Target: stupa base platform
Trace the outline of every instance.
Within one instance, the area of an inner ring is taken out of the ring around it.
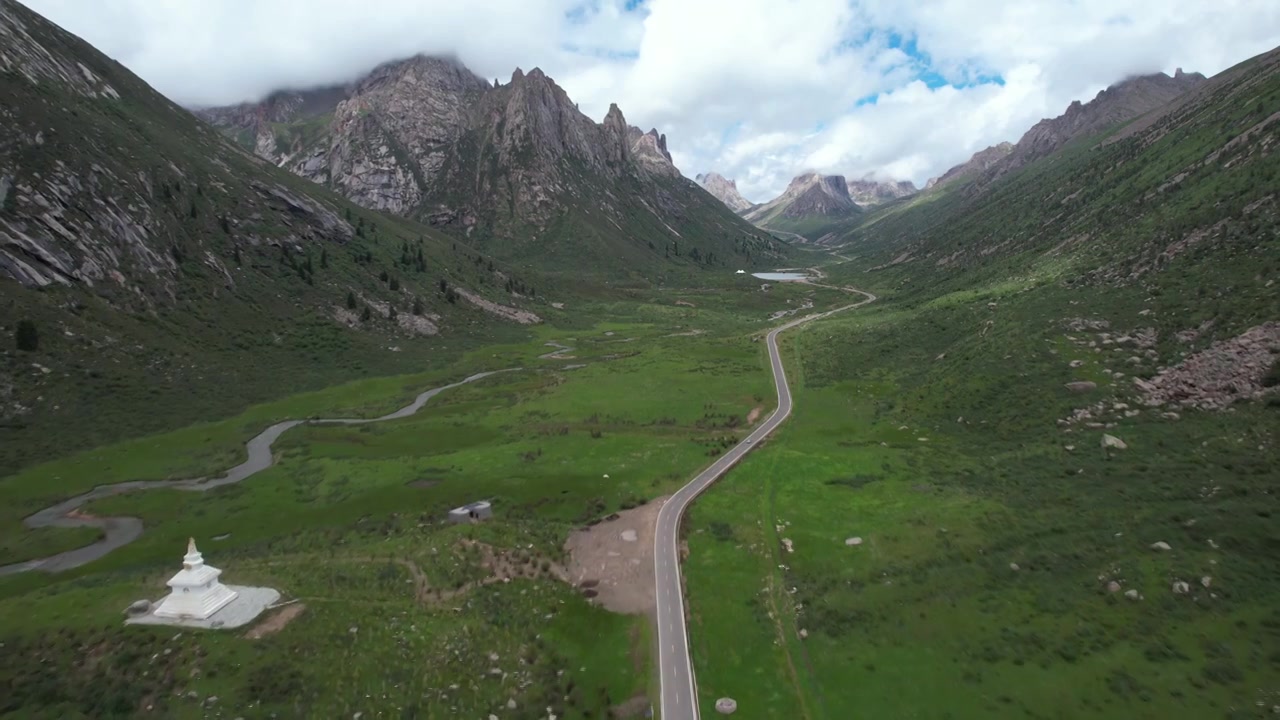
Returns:
[[[158,625],[213,629],[227,629],[241,627],[251,622],[269,607],[280,600],[281,595],[277,590],[270,588],[227,585],[227,588],[237,593],[237,597],[229,603],[205,619],[160,617],[154,614],[154,609],[160,602],[156,602],[147,614],[129,618],[124,621],[128,625]]]

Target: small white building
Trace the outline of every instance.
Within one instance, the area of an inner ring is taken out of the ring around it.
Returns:
[[[454,509],[449,512],[449,521],[455,523],[462,523],[472,521],[484,520],[492,517],[492,510],[490,502],[486,501],[477,501]]]
[[[205,620],[237,598],[238,593],[221,584],[219,577],[222,571],[204,564],[202,555],[196,547],[194,539],[190,537],[186,555],[183,559],[183,568],[166,583],[171,589],[171,594],[164,598],[154,612],[155,617]]]

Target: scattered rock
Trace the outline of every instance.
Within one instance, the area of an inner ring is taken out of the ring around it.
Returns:
[[[782,538],[781,542],[786,552],[790,553],[794,552],[793,541],[787,538]]]
[[[1212,578],[1209,576],[1203,576],[1200,580],[1201,586],[1207,589],[1211,587],[1212,582]]]
[[[147,614],[151,610],[152,604],[150,600],[142,599],[131,603],[125,611],[128,616],[138,616]]]
[[[1110,449],[1112,448],[1122,450],[1127,449],[1127,444],[1120,439],[1110,434],[1103,434],[1101,441],[1101,447],[1105,449]]]
[[[1187,357],[1175,366],[1163,369],[1147,383],[1135,383],[1142,391],[1145,404],[1156,406],[1167,404],[1206,410],[1222,410],[1238,400],[1256,399],[1275,390],[1263,386],[1264,379],[1276,360],[1271,348],[1280,347],[1280,321],[1256,326],[1235,337],[1215,343],[1203,350]],[[1198,330],[1179,332],[1179,339],[1189,332],[1191,341],[1207,327],[1203,325]]]
[[[1097,384],[1092,381],[1074,381],[1065,384],[1065,386],[1070,392],[1079,393],[1089,392],[1097,388]]]
[[[506,704],[506,708],[510,710],[514,710],[517,708],[517,704],[514,698],[509,698]]]
[[[1121,586],[1119,582],[1113,580],[1107,583],[1106,588],[1108,592],[1113,593],[1119,592],[1121,590]]]
[[[1175,581],[1172,585],[1172,591],[1176,594],[1187,594],[1190,590],[1190,584],[1184,581]]]
[[[1149,545],[1150,549],[1163,552],[1168,551],[1172,549],[1168,543],[1164,541],[1159,541]]]
[[[1124,596],[1131,600],[1136,600],[1140,598],[1139,592],[1135,589],[1132,589],[1125,591]]]
[[[1077,359],[1078,360],[1073,360],[1068,363],[1069,367],[1075,369],[1073,368],[1078,368],[1084,365],[1084,361]]]
[[[806,629],[801,628],[798,632],[799,638],[804,639],[808,637],[808,633]]]
[[[1010,570],[1015,572],[1020,570],[1020,566],[1015,562],[1011,562],[1009,565]]]

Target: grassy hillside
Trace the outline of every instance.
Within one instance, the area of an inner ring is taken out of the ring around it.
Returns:
[[[450,237],[406,219],[370,212],[238,149],[118,64],[14,2],[3,2],[0,20],[15,31],[4,53],[25,71],[0,74],[0,90],[7,99],[0,123],[10,141],[0,148],[0,401],[0,474],[77,449],[242,412],[248,405],[349,380],[442,367],[470,347],[525,335],[522,326],[471,304],[461,292],[550,318],[563,314],[550,304],[604,291],[604,279],[587,289],[574,282],[584,266],[553,278],[530,267],[493,260],[463,237]],[[627,265],[650,269],[641,279],[696,281],[703,267],[720,267],[720,257],[701,262],[688,258],[695,246],[756,247],[746,238],[700,239],[695,222],[690,241],[664,275],[628,256]],[[607,246],[609,235],[590,225],[577,247]],[[35,327],[35,349],[17,349],[18,325]],[[664,257],[643,243],[648,227],[637,221],[635,252]],[[317,118],[309,118],[296,132],[314,134]],[[589,264],[606,251],[582,257]]]
[[[725,694],[762,714],[838,719],[866,713],[898,717],[1262,717],[1280,692],[1279,535],[1274,467],[1280,464],[1280,289],[1280,226],[1275,199],[1280,82],[1275,52],[1228,71],[1134,130],[1121,128],[1076,143],[974,194],[957,186],[874,213],[846,238],[827,274],[881,295],[874,307],[802,330],[787,347],[798,407],[790,425],[695,505],[688,527],[691,627],[704,713]]]

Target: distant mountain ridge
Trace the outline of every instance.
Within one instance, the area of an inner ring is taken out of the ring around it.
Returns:
[[[915,194],[918,190],[912,181],[878,181],[871,177],[866,177],[860,180],[847,181],[849,195],[859,206],[868,207]]]
[[[979,188],[1040,158],[1047,157],[1076,139],[1092,135],[1152,112],[1205,82],[1206,77],[1199,73],[1186,73],[1179,67],[1173,76],[1159,73],[1128,78],[1101,91],[1089,102],[1073,101],[1060,116],[1041,120],[1025,132],[1016,144],[1004,142],[977,152],[967,161],[951,168],[946,173],[929,181],[924,188],[929,189],[963,178],[972,178]]]

